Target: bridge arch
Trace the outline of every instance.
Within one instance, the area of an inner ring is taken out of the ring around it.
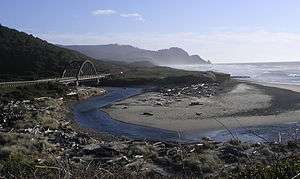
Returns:
[[[87,69],[89,70],[89,71],[95,74],[92,75],[98,75],[97,71],[93,63],[89,60],[85,60],[81,65],[76,76],[77,80],[79,78],[81,74],[85,74],[84,73],[83,69],[86,67],[87,67],[87,65],[91,67]]]
[[[65,67],[61,76],[61,78],[76,77],[77,79],[81,76],[94,75],[98,75],[97,71],[93,62],[89,60],[84,60],[86,61],[72,61],[68,63]]]

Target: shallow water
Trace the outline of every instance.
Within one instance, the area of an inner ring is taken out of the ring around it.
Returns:
[[[206,133],[206,136],[218,141],[228,141],[232,139],[238,139],[242,141],[255,143],[253,142],[286,142],[292,140],[297,140],[299,139],[300,129],[300,123],[290,123],[278,124],[261,126],[239,127],[241,128],[228,129],[231,131],[223,130],[213,131]],[[194,130],[193,132],[188,134],[187,137],[192,140],[199,138]]]
[[[178,137],[177,133],[172,131],[160,129],[158,128],[148,127],[127,123],[112,119],[108,114],[99,109],[113,103],[121,100],[141,93],[143,89],[139,88],[107,88],[108,93],[102,96],[93,97],[89,99],[80,102],[73,107],[73,113],[76,121],[82,126],[86,128],[90,128],[95,130],[99,132],[104,132],[112,134],[118,136],[123,136],[136,139],[166,140],[167,141],[177,141]]]
[[[127,123],[112,119],[109,115],[100,109],[104,107],[116,102],[133,96],[142,93],[142,88],[107,88],[108,93],[102,96],[93,97],[80,102],[73,106],[73,113],[76,121],[83,127],[93,129],[99,132],[109,133],[118,136],[123,136],[135,139],[142,139],[155,140],[179,142],[189,143],[198,142],[204,137],[209,137],[217,141],[226,141],[237,138],[243,141],[254,142],[268,142],[281,140],[283,142],[288,140],[297,139],[300,128],[300,123],[291,123],[267,126],[243,127],[234,129],[230,129],[230,133],[226,130],[211,131],[211,132],[192,131],[176,132],[168,130],[138,125]]]

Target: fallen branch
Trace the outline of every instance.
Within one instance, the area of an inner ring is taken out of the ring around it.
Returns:
[[[239,138],[234,135],[228,127],[227,129],[227,126],[217,119],[216,118],[212,118],[215,120],[225,128],[230,134],[233,138],[234,139],[239,140]]]
[[[300,173],[298,173],[298,174],[291,178],[291,179],[295,179],[299,177],[300,175]]]

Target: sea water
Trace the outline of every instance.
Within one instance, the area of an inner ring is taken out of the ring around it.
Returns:
[[[247,80],[257,81],[260,82],[275,83],[295,85],[300,85],[300,62],[275,62],[273,63],[259,63],[229,64],[216,64],[194,65],[174,65],[171,67],[175,68],[188,70],[199,71],[215,71],[219,72],[228,73],[234,76],[244,76],[251,77]]]

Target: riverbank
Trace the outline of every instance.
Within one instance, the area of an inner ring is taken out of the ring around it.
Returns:
[[[203,96],[199,96],[195,93],[187,94],[183,94],[177,93],[170,96],[165,92],[151,92],[136,96],[116,103],[108,108],[104,109],[112,118],[122,121],[135,124],[154,127],[176,131],[195,131],[204,132],[224,129],[224,126],[231,128],[243,127],[259,125],[266,125],[293,122],[299,122],[300,110],[300,94],[286,89],[282,89],[244,82],[239,82],[234,85],[233,89],[216,95]],[[300,89],[294,86],[293,89]]]
[[[251,144],[234,140],[227,142],[218,142],[205,138],[193,144],[181,144],[158,141],[136,140],[110,136],[102,133],[95,133],[81,128],[73,123],[73,119],[68,116],[70,112],[69,104],[79,99],[74,89],[52,85],[50,87],[34,87],[30,89],[23,88],[19,90],[27,94],[27,90],[34,91],[43,88],[43,93],[33,93],[26,96],[31,98],[22,98],[22,94],[16,99],[9,95],[16,93],[12,90],[4,96],[6,100],[12,100],[1,104],[1,119],[0,144],[0,176],[6,178],[64,178],[132,178],[183,177],[227,178],[238,177],[259,177],[286,176],[290,178],[296,175],[300,170],[297,164],[300,160],[299,155],[300,149],[298,141],[289,142],[285,144],[267,144],[257,143]],[[90,89],[92,95],[98,89]],[[81,94],[90,94],[86,92]]]

